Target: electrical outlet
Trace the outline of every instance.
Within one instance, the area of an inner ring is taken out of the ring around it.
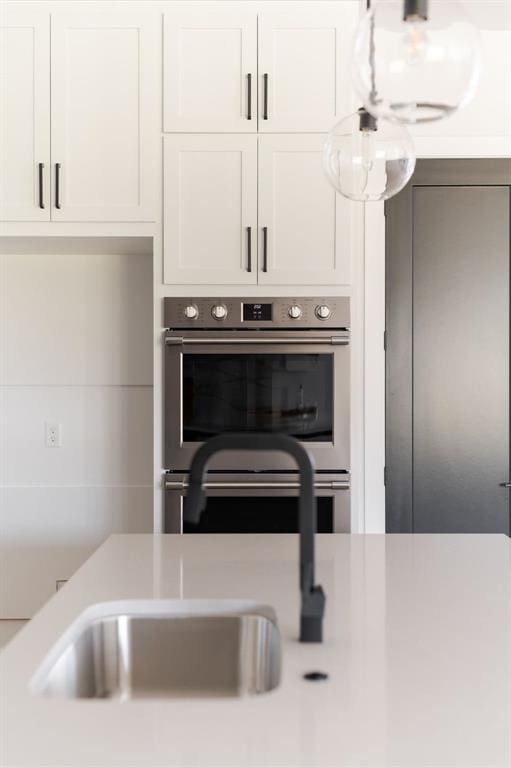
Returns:
[[[53,448],[57,448],[62,446],[62,425],[57,422],[45,422],[45,437],[46,447]]]

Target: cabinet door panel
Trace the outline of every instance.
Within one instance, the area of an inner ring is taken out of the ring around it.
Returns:
[[[351,40],[358,17],[358,4],[354,2],[316,3],[307,4],[284,4],[262,10],[259,17],[259,58],[260,130],[265,132],[298,131],[328,131],[341,115],[354,111],[349,62]]]
[[[267,227],[267,271],[264,271],[264,241],[261,246],[259,282],[263,284],[315,285],[346,284],[350,282],[351,253],[353,246],[353,228],[354,205],[337,194],[325,178],[321,161],[323,135],[284,135],[261,137],[259,145],[259,228]]]
[[[60,163],[60,209],[54,204],[52,218],[56,220],[79,221],[146,221],[155,219],[154,203],[156,180],[155,153],[157,145],[156,89],[157,77],[156,56],[158,23],[155,15],[123,9],[119,11],[59,11],[52,15],[52,163]]]
[[[17,7],[11,4],[4,8],[0,17],[0,219],[8,221],[35,221],[50,220],[50,77],[49,64],[50,20],[49,13],[38,9]],[[39,186],[39,163],[45,166],[41,169],[42,177],[41,202]]]
[[[164,238],[165,256],[164,279],[166,283],[199,284],[254,284],[257,280],[256,248],[257,224],[257,136],[224,135],[204,135],[166,136],[164,140]],[[252,265],[249,264],[248,244],[249,226],[251,230],[251,249]]]
[[[255,11],[245,9],[236,4],[227,10],[213,3],[211,8],[201,4],[189,7],[179,6],[166,12],[164,18],[164,130],[168,132],[192,131],[199,132],[221,131],[252,132],[257,131],[257,52],[257,17]],[[249,88],[252,92],[249,104]]]

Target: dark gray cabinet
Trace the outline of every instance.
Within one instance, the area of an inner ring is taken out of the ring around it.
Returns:
[[[510,478],[510,415],[509,410],[511,161],[464,160],[420,161],[414,178],[404,191],[386,204],[386,323],[387,331],[386,392],[387,532],[468,532],[510,533],[510,491],[499,485]]]

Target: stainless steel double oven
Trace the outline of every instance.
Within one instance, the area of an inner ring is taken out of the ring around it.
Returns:
[[[349,531],[350,405],[349,298],[237,298],[165,299],[165,422],[164,426],[165,486],[165,528],[167,532],[187,531],[182,521],[183,498],[186,493],[190,463],[199,445],[210,437],[225,432],[278,432],[292,435],[306,446],[315,463],[318,504],[318,531]],[[300,480],[290,458],[280,453],[245,453],[223,452],[210,461],[207,485],[208,503],[198,531],[262,532],[297,531],[297,500]]]

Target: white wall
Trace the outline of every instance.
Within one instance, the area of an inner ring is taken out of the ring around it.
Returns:
[[[0,617],[23,618],[30,616],[54,590],[56,579],[67,579],[111,531],[152,531],[153,405],[152,362],[152,255],[151,240],[50,238],[46,240],[1,240],[0,267]],[[62,447],[45,447],[45,421],[62,423]]]

